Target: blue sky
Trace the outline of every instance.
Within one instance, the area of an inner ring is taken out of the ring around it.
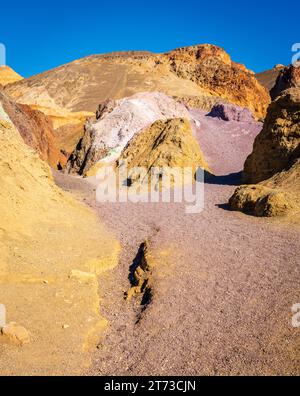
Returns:
[[[204,43],[216,44],[224,48],[235,61],[241,62],[254,71],[261,71],[272,67],[278,63],[290,64],[292,55],[291,48],[293,43],[300,42],[300,32],[299,25],[300,1],[279,2],[266,0],[230,1],[162,0],[139,1],[133,0],[98,1],[54,0],[42,2],[41,1],[6,1],[1,3],[0,12],[0,41],[7,46],[7,63],[23,76],[30,76],[87,55],[122,50],[149,50],[155,52],[162,52],[181,46]]]

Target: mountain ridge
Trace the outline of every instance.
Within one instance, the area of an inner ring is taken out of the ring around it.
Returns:
[[[270,100],[267,91],[257,81],[253,72],[249,70],[243,65],[232,61],[230,57],[222,48],[208,44],[177,48],[165,53],[157,54],[144,51],[129,51],[106,54],[92,55],[74,61],[15,83],[7,87],[7,91],[16,100],[29,105],[36,104],[36,93],[44,98],[44,105],[62,107],[70,111],[95,111],[99,103],[107,99],[119,99],[130,96],[138,92],[161,91],[171,96],[182,97],[216,97],[228,100],[235,104],[250,108],[259,117],[263,117]]]

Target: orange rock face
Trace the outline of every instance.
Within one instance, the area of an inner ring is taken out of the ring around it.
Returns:
[[[21,135],[25,143],[34,149],[39,154],[40,158],[49,163],[52,167],[57,168],[60,163],[61,167],[66,162],[66,158],[61,154],[57,144],[51,120],[46,115],[41,112],[36,110],[32,110],[29,106],[25,105],[16,104],[4,94],[0,92],[0,102]]]
[[[270,101],[269,95],[265,88],[261,86],[255,77],[253,72],[249,70],[243,65],[231,61],[230,57],[222,48],[211,45],[201,45],[199,46],[189,47],[175,50],[166,55],[169,59],[171,68],[179,77],[192,80],[203,89],[212,95],[216,95],[242,107],[248,107],[258,117],[264,117]]]

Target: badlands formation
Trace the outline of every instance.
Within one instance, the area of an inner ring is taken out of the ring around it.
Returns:
[[[201,45],[174,50],[163,54],[131,52],[91,56],[23,80],[8,68],[0,68],[0,250],[0,303],[5,305],[7,313],[6,323],[0,323],[0,374],[175,375],[235,375],[300,375],[299,332],[291,326],[291,308],[299,299],[300,190],[299,125],[300,104],[298,70],[281,66],[257,76],[243,65],[233,62],[225,51],[213,45]],[[123,188],[130,190],[137,180],[134,168],[143,167],[148,175],[154,168],[191,167],[195,185],[197,181],[204,189],[204,210],[187,214],[186,207],[192,202],[97,202],[96,197],[98,171],[107,165],[116,170],[127,163],[130,174]],[[197,173],[200,167],[204,172],[204,181],[198,180]]]

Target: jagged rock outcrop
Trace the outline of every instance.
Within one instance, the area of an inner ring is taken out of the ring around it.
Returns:
[[[5,86],[9,84],[11,84],[18,81],[21,81],[23,78],[11,68],[8,66],[0,66],[0,86],[4,87]]]
[[[33,150],[25,144],[14,124],[0,102],[0,249],[1,253],[0,268],[0,302],[6,306],[7,318],[20,324],[22,328],[10,325],[4,327],[0,333],[1,375],[52,375],[81,373],[82,368],[90,363],[90,349],[97,345],[99,335],[107,323],[99,314],[98,279],[86,285],[68,277],[71,271],[76,270],[97,274],[117,264],[118,259],[119,245],[91,211],[55,185],[49,166],[39,158]],[[23,326],[30,333],[32,342],[22,349],[7,344],[8,340],[20,343],[26,341]]]
[[[171,68],[179,77],[191,80],[207,92],[225,99],[240,106],[249,108],[258,117],[264,117],[269,101],[269,96],[265,89],[259,83],[254,76],[254,73],[244,67],[245,66],[232,61],[229,56],[222,48],[212,45],[202,45],[177,49],[167,54],[169,58]]]
[[[46,115],[41,112],[36,110],[32,110],[29,106],[25,105],[16,104],[2,92],[0,92],[0,102],[22,137],[25,143],[34,149],[39,154],[40,158],[46,161],[54,168],[65,164],[67,159],[59,150],[57,140],[54,131],[52,122]]]
[[[296,67],[292,65],[281,69],[281,70],[277,78],[276,82],[274,86],[271,90],[270,93],[272,100],[274,100],[283,93],[287,89],[300,87],[300,67]]]
[[[244,168],[244,180],[248,183],[257,183],[267,179],[288,167],[299,157],[300,143],[300,89],[291,89],[286,91],[270,105],[263,129],[255,140],[252,154],[247,158]]]
[[[72,112],[85,111],[94,112],[99,103],[110,98],[119,99],[130,96],[139,92],[149,92],[159,91],[171,96],[175,96],[182,99],[188,98],[191,103],[204,104],[206,111],[210,110],[207,106],[211,98],[218,97],[243,107],[251,108],[256,117],[264,117],[267,106],[270,100],[267,91],[259,83],[252,72],[246,69],[243,65],[233,62],[224,50],[212,45],[198,45],[196,46],[183,48],[162,54],[155,54],[147,52],[129,52],[90,56],[11,85],[7,89],[10,95],[19,102],[31,105],[36,104],[36,99],[44,101],[40,105],[50,108],[59,107]]]
[[[146,184],[151,181],[149,177],[153,168],[161,168],[160,178],[164,175],[164,172],[168,172],[168,168],[190,168],[194,175],[198,168],[209,169],[198,144],[193,135],[190,123],[187,119],[177,118],[178,119],[159,120],[154,123],[131,139],[123,151],[117,162],[119,167],[126,165],[128,172],[128,179],[131,184],[138,180],[138,181]],[[141,175],[133,168],[143,168],[146,172]]]
[[[207,116],[219,118],[225,121],[253,122],[253,117],[251,111],[248,109],[242,108],[238,106],[227,104],[219,104],[221,103],[214,105],[211,111],[207,114]]]
[[[85,134],[78,144],[68,161],[66,168],[68,172],[77,172],[80,174],[84,174],[99,161],[106,162],[112,162],[118,158],[121,152],[131,138],[136,134],[157,120],[161,119],[165,120],[169,118],[182,117],[189,118],[189,112],[186,106],[163,94],[156,92],[150,93],[142,93],[123,99],[116,101],[107,101],[100,105],[97,115],[98,120],[94,123],[88,122],[86,126]]]
[[[300,90],[294,88],[283,92],[270,106],[263,130],[257,137],[255,141],[253,151],[246,161],[244,171],[244,177],[247,182],[252,183],[261,183],[242,186],[235,191],[229,202],[230,208],[259,216],[278,216],[291,214],[299,218],[300,210]]]

